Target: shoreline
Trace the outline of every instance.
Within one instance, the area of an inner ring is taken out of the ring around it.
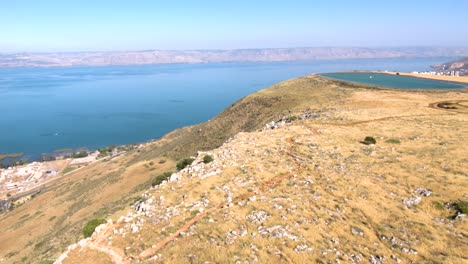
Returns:
[[[0,173],[9,170],[20,170],[29,166],[52,164],[55,162],[64,162],[67,164],[61,167],[61,169],[54,170],[57,176],[45,182],[42,182],[36,185],[32,188],[28,188],[25,190],[19,190],[15,195],[21,194],[44,185],[48,181],[56,179],[81,169],[92,163],[99,161],[108,157],[112,158],[117,156],[132,149],[137,149],[153,142],[158,141],[175,131],[191,126],[186,126],[177,128],[167,133],[161,137],[152,139],[139,143],[135,143],[120,145],[111,145],[107,147],[96,149],[88,149],[86,157],[73,157],[73,155],[79,152],[70,152],[70,157],[66,156],[57,156],[52,160],[32,160],[22,164],[10,164],[10,166],[5,168],[0,168]],[[455,89],[432,89],[428,90],[412,89],[405,89],[371,85],[357,82],[347,81],[330,78],[321,74],[311,74],[313,75],[338,82],[342,82],[356,84],[360,85],[369,89],[388,90],[394,91],[397,90],[408,92],[430,92],[428,93],[438,92],[445,93],[468,88],[468,83],[463,83],[466,87]],[[353,72],[360,73],[396,74],[396,72],[363,71],[362,71],[348,71],[349,74]],[[45,170],[42,174],[41,178],[45,176]],[[44,154],[44,156],[53,155],[55,154]],[[25,156],[18,157],[18,161],[21,161],[21,157]],[[410,77],[419,78],[416,76],[407,76]],[[84,161],[84,160],[91,158],[91,160]],[[1,154],[6,156],[11,154]],[[83,162],[74,162],[82,160]],[[72,169],[68,171],[67,169]]]
[[[468,88],[468,76],[459,76],[439,75],[433,75],[416,73],[406,72],[393,72],[394,71],[388,72],[381,72],[377,71],[376,73],[380,73],[392,75],[397,75],[397,73],[399,73],[400,76],[404,76],[418,78],[431,80],[435,80],[444,82],[448,82],[453,83],[465,85],[465,88]]]
[[[357,71],[341,71],[337,72],[317,73],[318,76],[332,80],[351,83],[356,84],[363,85],[378,89],[392,89],[410,91],[427,91],[438,92],[462,90],[468,89],[468,76],[466,76],[466,81],[464,76],[443,76],[447,79],[437,79],[437,75],[434,75],[434,78],[420,76],[421,74],[415,74],[407,72],[378,71],[356,70]],[[421,87],[419,88],[408,88],[385,86],[365,83],[346,80],[338,79],[324,75],[325,74],[333,74],[335,73],[348,73],[352,74],[357,73],[365,74],[363,73],[374,74],[384,74],[394,76],[402,76],[410,78],[421,79],[429,80],[438,82],[456,84],[462,86],[457,88],[438,88],[430,89]],[[450,77],[461,77],[463,81],[458,80],[451,80]]]
[[[459,88],[435,89],[426,89],[422,88],[414,89],[403,89],[406,91],[422,91],[439,92],[459,90],[463,90],[468,89],[468,76],[456,76],[434,75],[415,74],[408,72],[382,71],[352,70],[354,71],[323,72],[325,73],[312,73],[312,75],[316,75],[322,78],[332,79],[336,81],[345,82],[367,86],[370,88],[387,89],[392,89],[402,90],[402,88],[381,86],[343,80],[336,79],[325,76],[322,74],[335,73],[370,73],[394,75],[398,73],[402,76],[446,82],[458,84],[464,86]],[[10,162],[3,164],[8,167],[12,167],[24,165],[34,162],[45,162],[53,160],[65,159],[66,157],[58,155],[57,150],[50,153],[43,153],[36,157],[34,157],[27,153],[22,153],[21,157],[18,153],[0,153],[0,164],[8,160]],[[118,148],[124,148],[143,144],[158,140],[171,132],[186,127],[182,126],[170,131],[158,138],[154,138],[144,141],[118,145],[114,145],[112,144],[108,146],[100,148],[90,148],[86,147],[88,154],[92,153],[101,149],[105,149],[113,147]],[[68,156],[72,155],[76,152],[80,152],[79,149],[75,150],[66,148],[71,151]],[[14,164],[17,162],[21,162],[24,158],[26,163]],[[51,157],[55,159],[47,159]],[[208,121],[208,120],[201,122],[202,123]]]

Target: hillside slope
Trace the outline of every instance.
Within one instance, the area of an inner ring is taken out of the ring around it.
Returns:
[[[0,236],[0,263],[34,263],[38,260],[54,258],[68,245],[77,241],[82,236],[81,230],[87,220],[97,217],[105,217],[121,210],[138,199],[140,193],[150,187],[153,178],[164,171],[175,170],[175,161],[195,154],[199,150],[208,150],[218,147],[229,138],[244,130],[253,131],[293,109],[305,108],[304,102],[308,101],[319,108],[326,103],[327,97],[338,98],[347,91],[332,90],[324,95],[321,91],[323,87],[334,85],[333,82],[316,78],[301,78],[281,83],[261,92],[246,97],[234,104],[214,119],[202,124],[177,130],[158,140],[143,144],[137,149],[117,157],[105,159],[46,184],[40,193],[34,196],[25,204],[5,214],[0,215],[0,222],[4,231]]]
[[[96,259],[119,263],[275,263],[281,262],[300,263],[322,262],[381,263],[417,262],[461,263],[467,261],[466,250],[468,246],[467,219],[454,208],[454,204],[468,199],[468,173],[467,147],[458,143],[468,140],[467,95],[454,92],[433,94],[376,90],[357,90],[333,110],[328,110],[327,114],[294,121],[277,128],[238,134],[219,148],[200,154],[191,166],[172,176],[170,181],[145,192],[141,199],[125,215],[112,217],[108,223],[101,226],[92,238],[81,241],[60,257],[60,263],[94,263]],[[432,104],[438,97],[457,98],[463,107],[443,108],[443,104]],[[367,136],[373,136],[378,142],[374,145],[367,145],[360,142]],[[207,153],[215,159],[207,165],[201,160]]]
[[[313,75],[284,82],[246,97],[234,104],[214,119],[199,125],[177,130],[159,140],[143,144],[140,148],[110,160],[99,162],[62,178],[53,183],[43,192],[24,205],[0,217],[5,232],[0,236],[0,263],[36,263],[43,259],[57,259],[67,246],[78,241],[85,222],[98,216],[113,219],[112,223],[101,227],[91,239],[85,240],[61,258],[63,263],[132,262],[194,263],[249,261],[300,262],[338,259],[351,262],[385,259],[390,262],[396,260],[457,263],[464,260],[467,246],[467,221],[464,217],[453,218],[457,213],[457,202],[467,200],[467,147],[459,142],[466,142],[468,137],[467,93],[462,91],[442,92],[417,92],[385,90],[333,81]],[[162,172],[174,170],[175,160],[193,155],[200,150],[208,151],[215,161],[207,164],[200,162],[204,155],[199,155],[192,166],[173,176],[171,182],[149,190],[151,179]],[[296,120],[277,129],[261,131],[265,124],[285,116],[284,120]],[[360,144],[366,135],[377,138],[376,146]],[[297,121],[296,116],[308,117]]]

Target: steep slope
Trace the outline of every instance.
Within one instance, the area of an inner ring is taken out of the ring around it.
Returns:
[[[236,102],[210,121],[192,127],[188,127],[176,130],[147,148],[146,154],[139,156],[138,160],[153,156],[166,155],[174,159],[178,159],[193,155],[198,151],[213,149],[223,144],[226,140],[242,131],[254,131],[260,129],[268,122],[278,119],[291,112],[312,109],[316,114],[324,111],[343,100],[352,92],[351,88],[359,87],[347,83],[323,79],[316,76],[308,76],[283,82],[248,96]],[[360,86],[365,89],[369,87]]]
[[[229,138],[243,130],[252,131],[277,118],[292,109],[305,108],[304,102],[308,101],[320,108],[330,98],[338,98],[348,91],[330,89],[327,93],[322,93],[323,87],[334,86],[334,82],[313,77],[306,77],[281,83],[258,93],[246,97],[234,104],[214,119],[202,124],[177,130],[158,140],[143,144],[137,149],[114,158],[101,161],[46,184],[45,188],[29,202],[6,214],[0,215],[0,223],[3,229],[0,239],[0,262],[10,263],[21,262],[33,263],[38,260],[54,258],[70,244],[75,242],[82,236],[81,230],[87,220],[97,217],[105,217],[122,209],[135,201],[141,192],[149,187],[153,178],[164,171],[175,170],[175,160],[193,155],[199,150],[216,148]]]
[[[0,263],[36,263],[43,259],[57,259],[67,246],[82,238],[81,231],[86,221],[96,217],[113,218],[113,224],[100,228],[93,238],[82,242],[64,258],[64,263],[129,262],[234,262],[238,260],[258,261],[299,261],[340,258],[347,259],[391,258],[391,253],[399,258],[411,260],[460,261],[466,246],[466,218],[452,219],[456,210],[443,204],[466,199],[466,147],[459,143],[467,140],[466,101],[468,97],[465,92],[424,92],[392,91],[328,80],[314,75],[284,82],[246,97],[234,104],[214,119],[199,125],[177,130],[158,140],[143,144],[138,149],[114,158],[93,164],[48,185],[46,190],[24,205],[0,217],[3,232],[0,236]],[[205,165],[199,162],[203,155],[170,183],[166,183],[141,195],[156,175],[174,169],[175,161],[195,154],[201,150],[210,151],[215,161]],[[301,115],[308,116],[308,120],[296,121],[277,130],[258,131],[268,123],[287,115],[290,121]],[[407,205],[401,200],[412,198],[418,188],[432,189],[433,194],[416,206]],[[358,142],[368,135],[377,137],[377,146],[365,146]],[[439,241],[431,247],[430,238]],[[135,208],[127,212],[130,204]]]
[[[291,117],[304,115],[304,111],[292,111],[289,120],[296,120],[290,123],[273,125],[280,128],[240,133],[217,149],[199,154],[191,166],[171,176],[171,180],[149,190],[123,215],[113,215],[107,224],[100,226],[93,236],[72,246],[59,259],[58,263],[95,263],[96,260],[120,263],[274,263],[282,262],[301,263],[323,262],[382,263],[417,262],[461,263],[468,260],[465,252],[468,247],[467,220],[456,208],[460,201],[467,201],[468,148],[460,143],[468,140],[467,94],[458,92],[411,92],[354,88],[343,101],[330,103],[331,107],[319,115],[305,114],[308,118],[301,120]],[[369,145],[360,142],[367,136],[373,136],[378,143]],[[207,165],[202,161],[205,155],[211,155],[215,160]],[[274,92],[274,87],[261,93]]]

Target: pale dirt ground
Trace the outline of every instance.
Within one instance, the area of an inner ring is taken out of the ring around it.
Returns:
[[[129,222],[122,221],[115,223],[122,214],[111,217],[115,224],[108,226],[107,232],[95,234],[89,247],[73,249],[63,263],[96,263],[97,258],[107,262],[114,257],[125,263],[238,263],[339,263],[366,263],[383,260],[375,263],[468,263],[468,221],[466,217],[455,219],[455,209],[443,205],[468,199],[468,114],[463,111],[435,109],[428,106],[434,103],[444,101],[467,101],[467,92],[415,92],[357,89],[344,100],[332,104],[319,118],[294,122],[279,129],[239,134],[220,148],[211,152],[215,162],[207,165],[199,165],[191,172],[183,172],[181,180],[165,184],[147,192],[153,200],[152,216],[137,215],[132,208],[129,212]],[[414,196],[422,196],[422,203],[408,207],[403,201]],[[258,211],[266,212],[267,218],[254,223],[249,216]],[[377,145],[366,145],[359,143],[367,136],[373,136],[377,141]],[[419,187],[433,191],[428,197],[414,193]],[[203,175],[216,168],[220,170],[218,174],[202,179]],[[140,222],[139,232],[130,232],[130,224]]]
[[[468,76],[456,76],[436,75],[432,75],[420,74],[403,72],[399,72],[400,75],[407,76],[422,78],[438,80],[454,82],[458,82],[468,84]],[[390,74],[396,74],[396,72],[387,72]]]

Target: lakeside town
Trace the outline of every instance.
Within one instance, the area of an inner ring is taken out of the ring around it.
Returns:
[[[36,161],[28,163],[18,163],[0,168],[0,214],[26,202],[45,188],[47,183],[77,170],[105,158],[113,158],[122,154],[137,146],[132,144],[121,146],[111,146],[93,151],[81,151],[64,155],[47,155],[47,159],[41,158],[41,161]]]
[[[466,57],[461,59],[437,65],[433,65],[432,67],[435,71],[421,72],[419,74],[436,75],[457,76],[468,76],[468,57]]]
[[[88,164],[92,163],[98,159],[99,151],[95,151],[86,155],[86,157],[74,158],[62,158],[50,161],[37,162],[37,161],[21,165],[0,169],[0,200],[4,200],[13,197],[26,193],[48,182]]]
[[[467,76],[468,74],[468,70],[464,69],[459,69],[461,70],[454,70],[436,71],[424,71],[420,72],[416,71],[410,72],[413,74],[429,75],[446,76]]]

